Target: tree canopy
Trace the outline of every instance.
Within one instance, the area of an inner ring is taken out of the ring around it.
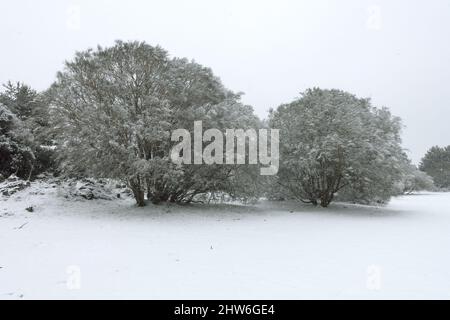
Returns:
[[[305,91],[301,98],[289,104],[282,105],[270,115],[270,127],[281,129],[280,138],[280,171],[277,181],[278,186],[286,195],[315,205],[320,204],[326,208],[337,195],[348,200],[361,202],[384,201],[392,195],[394,183],[399,177],[401,165],[403,162],[400,135],[401,124],[399,118],[393,117],[386,108],[378,109],[372,106],[370,100],[358,98],[351,94],[338,90],[324,90],[316,88]]]
[[[64,70],[58,74],[58,79],[51,89],[53,116],[58,134],[63,170],[68,173],[120,179],[127,182],[134,193],[138,205],[143,206],[145,193],[154,204],[162,201],[191,202],[196,195],[212,192],[236,192],[237,167],[217,166],[177,166],[170,161],[170,151],[173,145],[170,132],[180,128],[193,128],[194,121],[203,120],[205,127],[215,128],[257,126],[258,121],[251,108],[240,103],[239,96],[226,89],[210,69],[186,59],[170,58],[164,49],[139,42],[118,42],[113,47],[79,52],[73,61],[67,62]]]
[[[432,177],[436,186],[440,188],[450,188],[450,146],[444,147],[433,146],[427,153],[422,160],[420,166],[420,170],[425,172]]]

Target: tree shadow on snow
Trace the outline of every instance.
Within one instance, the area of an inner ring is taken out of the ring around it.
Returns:
[[[276,212],[288,212],[292,214],[307,215],[338,217],[345,217],[372,218],[397,217],[411,214],[413,213],[403,210],[393,209],[386,206],[373,206],[354,204],[336,202],[331,204],[328,208],[323,208],[319,206],[315,207],[311,205],[293,201],[287,201],[277,202],[267,201],[265,204],[266,210],[272,210]]]

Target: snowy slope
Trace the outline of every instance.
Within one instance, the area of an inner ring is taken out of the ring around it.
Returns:
[[[228,298],[232,299],[369,298],[450,298],[450,194],[426,194],[397,198],[386,208],[365,207],[334,203],[329,209],[315,208],[294,203],[263,202],[255,206],[167,206],[135,208],[132,200],[96,201],[69,201],[60,195],[57,188],[39,183],[8,198],[0,198],[0,299],[25,299],[48,298],[66,299],[93,298],[207,299]],[[31,213],[24,209],[31,206],[36,210]]]

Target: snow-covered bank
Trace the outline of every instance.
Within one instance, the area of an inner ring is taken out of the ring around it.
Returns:
[[[58,187],[34,185],[0,202],[0,299],[71,298],[94,298],[209,299],[224,298],[241,299],[359,298],[450,298],[450,194],[438,193],[395,198],[387,208],[377,208],[335,204],[326,210],[294,203],[263,202],[255,206],[167,206],[136,208],[130,199],[83,201],[68,201],[58,194]],[[25,211],[32,205],[34,212]]]

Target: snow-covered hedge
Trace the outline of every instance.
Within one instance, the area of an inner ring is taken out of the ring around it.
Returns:
[[[112,200],[118,198],[122,198],[130,196],[130,192],[125,185],[116,183],[118,182],[110,180],[83,179],[79,180],[73,179],[68,180],[70,181],[65,182],[60,185],[60,194],[66,198],[71,199],[80,199],[93,200],[97,199],[106,200]]]
[[[4,196],[10,196],[30,186],[30,182],[28,181],[23,180],[19,178],[15,175],[11,175],[11,176],[3,181],[2,180],[0,176],[0,194]]]

